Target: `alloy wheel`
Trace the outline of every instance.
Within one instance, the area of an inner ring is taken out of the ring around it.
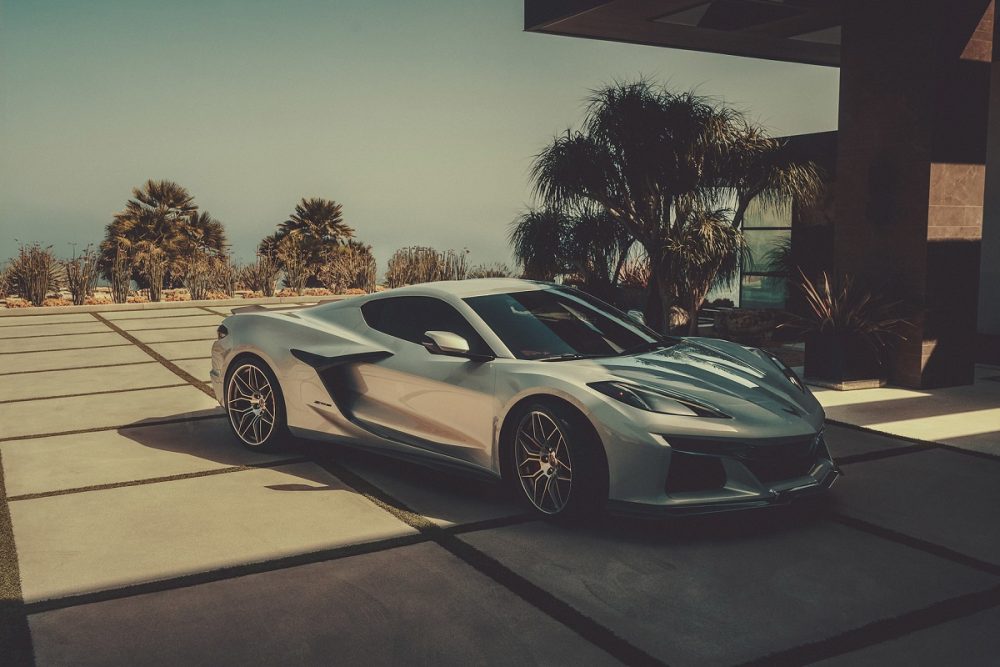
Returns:
[[[565,434],[557,422],[547,412],[531,411],[522,418],[517,429],[515,443],[517,469],[522,487],[528,498],[537,509],[546,514],[558,514],[565,508],[569,500],[572,487],[572,464]]]
[[[244,364],[236,369],[231,375],[227,390],[227,407],[228,415],[234,430],[238,437],[250,446],[259,446],[266,442],[273,432],[275,425],[275,393],[264,373],[255,364]]]

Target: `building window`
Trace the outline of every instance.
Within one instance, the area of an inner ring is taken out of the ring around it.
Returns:
[[[791,241],[792,207],[788,205],[775,210],[764,210],[754,201],[746,212],[743,229],[751,255],[749,264],[743,267],[740,283],[739,305],[743,308],[785,308],[787,297],[789,275],[787,265],[783,258],[787,256]]]

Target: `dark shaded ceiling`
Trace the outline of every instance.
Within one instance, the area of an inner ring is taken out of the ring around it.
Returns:
[[[777,60],[835,66],[839,64],[840,50],[841,0],[525,0],[525,29],[530,31],[644,44]]]

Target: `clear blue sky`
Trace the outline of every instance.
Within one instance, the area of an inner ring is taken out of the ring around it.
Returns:
[[[0,0],[0,261],[16,251],[16,240],[52,243],[60,254],[70,254],[69,243],[98,242],[113,213],[123,207],[132,187],[150,178],[175,180],[190,189],[199,204],[225,223],[235,253],[246,259],[303,196],[322,196],[343,202],[346,220],[375,248],[381,270],[393,248],[411,244],[470,249],[472,262],[508,261],[507,224],[531,200],[527,174],[532,156],[553,136],[578,120],[586,91],[605,82],[644,74],[739,105],[778,134],[835,129],[839,70],[522,32],[522,0],[281,0]]]

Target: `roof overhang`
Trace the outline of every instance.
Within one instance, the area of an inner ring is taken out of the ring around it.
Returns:
[[[652,45],[681,49],[827,66],[839,66],[842,0],[525,0],[525,31]]]

